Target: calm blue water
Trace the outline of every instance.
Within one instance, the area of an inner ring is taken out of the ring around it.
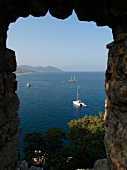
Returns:
[[[72,119],[76,119],[81,118],[87,114],[90,115],[98,115],[99,111],[104,112],[104,102],[106,95],[104,89],[104,72],[60,72],[58,73],[37,73],[17,75],[18,85],[17,93],[19,97],[20,101],[20,108],[18,112],[21,121],[20,126],[22,129],[20,136],[20,145],[19,149],[22,150],[23,144],[23,138],[27,132],[39,131],[42,132],[46,131],[49,127],[56,127],[61,128],[66,131],[69,129],[67,123],[71,121]],[[73,106],[72,101],[76,99],[76,91],[79,84],[79,98],[86,103],[86,107],[77,108]],[[77,82],[73,83],[69,83],[68,80],[71,76],[75,75]],[[24,87],[28,81],[32,86],[28,88]]]

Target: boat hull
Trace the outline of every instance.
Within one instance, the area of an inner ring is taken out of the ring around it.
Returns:
[[[67,80],[70,82],[76,82],[76,80]]]
[[[74,105],[79,107],[84,106],[85,106],[87,105],[83,102],[79,101],[73,101],[73,103]]]
[[[27,82],[26,87],[30,87],[31,85],[32,84],[28,83]]]

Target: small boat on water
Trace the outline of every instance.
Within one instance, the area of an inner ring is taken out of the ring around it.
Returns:
[[[76,82],[77,80],[75,79],[75,75],[73,80],[71,75],[71,79],[67,80],[70,82]]]
[[[27,82],[26,87],[30,87],[31,85],[32,84],[28,83]]]
[[[77,94],[77,99],[78,100],[74,101],[73,102],[74,105],[79,107],[84,106],[86,106],[86,104],[80,100],[78,99],[79,95],[78,90],[79,90],[79,86],[78,85]]]

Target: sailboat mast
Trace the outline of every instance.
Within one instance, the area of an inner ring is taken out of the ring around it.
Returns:
[[[78,100],[79,93],[78,95],[79,86],[78,85],[77,94],[77,102]]]

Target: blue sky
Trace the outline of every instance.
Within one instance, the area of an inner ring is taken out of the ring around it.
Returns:
[[[48,13],[47,16],[34,18],[35,17],[30,16],[26,18],[20,18],[14,23],[10,24],[8,32],[7,47],[15,51],[16,53],[17,65],[45,66],[53,66],[61,69],[64,71],[105,71],[107,66],[107,59],[108,51],[106,48],[107,44],[113,41],[111,28],[105,27],[97,27],[94,22],[80,22],[74,12],[73,15],[68,18],[64,20],[57,19],[53,17]]]

